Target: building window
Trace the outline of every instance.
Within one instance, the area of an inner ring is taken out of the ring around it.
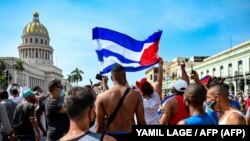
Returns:
[[[209,70],[206,71],[207,75],[209,75]]]
[[[38,39],[36,37],[35,39],[35,43],[38,43]]]
[[[213,68],[213,74],[211,75],[215,76],[216,72],[216,68]]]
[[[220,77],[223,77],[224,75],[224,69],[222,65],[220,68]]]
[[[32,43],[32,38],[30,38],[30,43]]]
[[[27,43],[27,38],[25,38],[25,43]]]
[[[47,45],[47,40],[45,40],[45,45]]]
[[[228,75],[229,77],[233,77],[233,70],[231,62],[228,66]]]
[[[154,82],[158,81],[157,80],[157,75],[154,75]]]
[[[201,79],[203,76],[203,71],[201,71]]]
[[[150,80],[152,80],[153,79],[151,74],[150,76]]]
[[[43,39],[41,39],[41,44],[43,44]]]
[[[241,59],[239,62],[238,60],[238,71],[239,75],[243,75],[243,64]]]

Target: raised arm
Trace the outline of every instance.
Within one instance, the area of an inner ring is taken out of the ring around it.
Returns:
[[[155,90],[159,95],[162,100],[162,88],[163,74],[163,65],[164,63],[162,58],[160,56],[159,60],[158,64],[159,64],[158,70],[157,81],[155,88]]]
[[[182,78],[185,82],[186,80],[186,82],[189,86],[190,83],[189,78],[185,69],[185,65],[186,67],[184,59],[181,64]]]
[[[194,80],[195,83],[200,83],[200,80],[197,72],[193,70],[192,71],[190,75],[190,78]]]

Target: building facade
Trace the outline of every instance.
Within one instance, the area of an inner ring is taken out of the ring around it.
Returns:
[[[23,65],[25,70],[21,72],[16,70],[12,67],[7,68],[9,72],[12,77],[12,83],[16,83],[22,86],[26,86],[31,88],[37,85],[39,85],[43,90],[48,91],[48,84],[51,80],[56,79],[63,80],[62,70],[59,68],[53,65],[53,49],[50,45],[50,40],[48,31],[44,25],[39,21],[39,15],[36,11],[33,15],[33,21],[25,26],[23,30],[22,43],[18,47],[19,54],[19,58],[13,57],[0,57],[0,59],[4,60],[10,66],[14,66],[17,61],[21,59],[24,63]]]
[[[165,93],[169,91],[172,87],[174,83],[177,79],[181,78],[181,70],[179,62],[186,60],[186,70],[189,75],[192,69],[198,73],[200,79],[208,75],[215,77],[221,77],[225,78],[225,82],[229,85],[231,92],[235,94],[236,92],[241,91],[245,92],[245,93],[249,92],[250,86],[250,41],[245,41],[247,42],[242,43],[231,48],[209,57],[207,56],[196,56],[188,58],[178,57],[174,59],[170,62],[164,63],[165,69],[164,73],[163,88]],[[156,78],[151,79],[151,76],[157,76],[157,72],[152,70],[156,69],[151,68],[146,71],[145,76],[153,85],[156,79]]]
[[[204,59],[202,63],[198,65],[194,65],[192,69],[196,70],[199,75],[200,78],[205,77],[203,76],[209,75],[217,77],[221,77],[225,78],[225,82],[230,85],[230,90],[232,93],[236,93],[236,92],[241,90],[245,92],[249,92],[250,84],[250,41],[245,41],[247,42],[242,43],[222,52],[219,53],[205,59]],[[191,71],[190,67],[187,71],[187,72],[191,73]]]

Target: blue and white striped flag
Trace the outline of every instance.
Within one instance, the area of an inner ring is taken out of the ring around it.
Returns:
[[[114,64],[118,63],[119,64],[123,66],[126,70],[126,71],[131,72],[139,71],[150,67],[157,63],[158,59],[159,58],[157,54],[158,52],[158,45],[162,34],[161,30],[157,32],[154,33],[145,40],[143,41],[139,41],[134,39],[129,36],[119,32],[104,28],[95,27],[94,29],[93,27],[93,40],[95,41],[96,45],[96,51],[98,58],[98,59],[101,63],[101,65],[100,74],[104,74],[110,72]]]

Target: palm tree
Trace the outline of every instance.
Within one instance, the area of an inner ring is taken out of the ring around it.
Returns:
[[[22,71],[26,70],[25,69],[23,65],[25,63],[21,60],[17,60],[15,64],[13,66],[16,71],[17,69],[18,74],[20,71],[21,79],[21,84],[22,82]]]
[[[83,74],[85,73],[81,70],[77,68],[71,72],[71,75],[73,78],[72,77],[73,81],[77,83],[77,87],[78,86],[78,82],[81,81],[82,81],[82,74]]]
[[[73,76],[71,75],[66,75],[68,76],[67,79],[70,84],[73,83],[74,83]]]

